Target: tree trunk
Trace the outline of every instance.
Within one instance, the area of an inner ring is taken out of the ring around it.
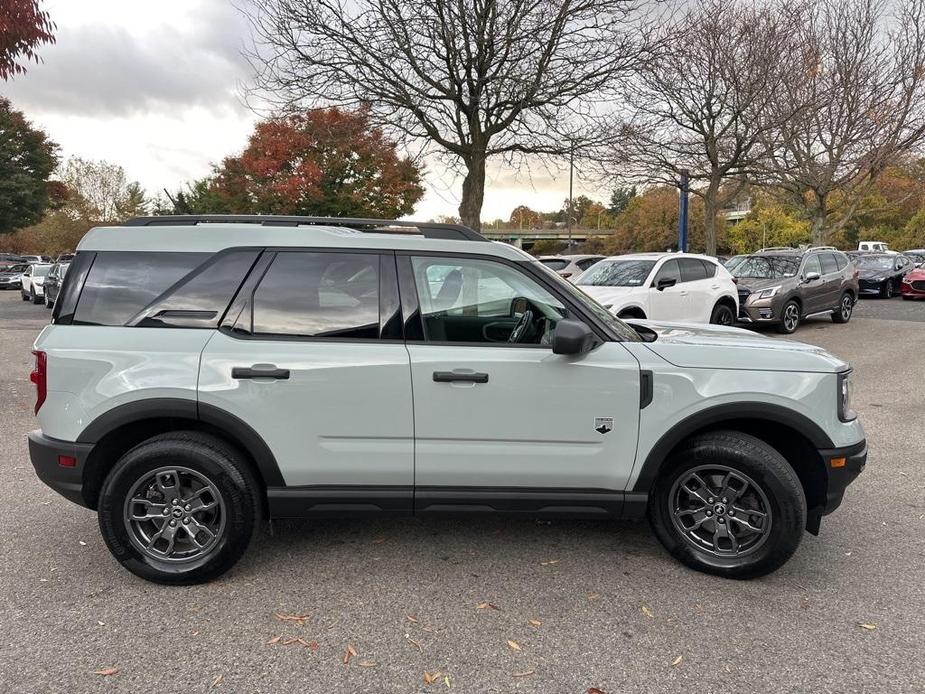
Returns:
[[[462,223],[477,231],[481,231],[480,215],[483,203],[484,195],[486,155],[478,151],[464,160],[467,167],[467,172],[462,185],[462,196],[459,208],[459,213]]]
[[[705,228],[705,255],[715,256],[717,251],[716,232],[716,219],[718,212],[718,208],[714,196],[708,193],[704,198],[704,210],[705,216],[704,220]]]
[[[826,245],[827,236],[826,221],[826,210],[822,204],[813,209],[811,228],[812,232],[812,245],[817,246]]]

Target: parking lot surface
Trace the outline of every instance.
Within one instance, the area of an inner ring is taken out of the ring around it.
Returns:
[[[846,327],[818,317],[799,329],[793,338],[825,347],[855,366],[854,406],[867,428],[870,456],[867,469],[847,493],[842,507],[824,520],[819,538],[806,534],[798,553],[776,574],[750,582],[733,582],[688,571],[663,551],[645,524],[489,518],[284,522],[263,529],[243,561],[222,579],[203,586],[172,588],[149,584],[124,571],[109,554],[98,532],[95,513],[69,503],[37,481],[27,456],[26,433],[33,427],[29,347],[50,312],[20,301],[16,292],[0,293],[0,554],[0,692],[194,691],[259,692],[586,692],[593,687],[603,692],[920,692],[925,690],[925,476],[925,324],[925,303],[864,300]]]

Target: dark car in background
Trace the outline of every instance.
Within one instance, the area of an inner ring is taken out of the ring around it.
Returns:
[[[858,275],[855,266],[844,253],[826,248],[811,248],[804,251],[798,249],[770,250],[748,256],[731,272],[737,281],[739,297],[739,322],[775,325],[780,333],[789,334],[794,333],[802,319],[811,315],[830,313],[835,323],[847,323],[850,319],[858,294]]]
[[[0,289],[20,289],[22,284],[22,275],[29,266],[27,263],[14,263],[8,264],[4,263],[0,263]]]
[[[857,265],[859,272],[859,296],[877,296],[881,298],[888,299],[900,293],[903,277],[914,268],[912,261],[903,255],[880,253],[866,253],[857,257]]]
[[[903,252],[903,255],[910,259],[916,268],[920,268],[925,267],[925,249],[915,249]]]
[[[52,309],[59,293],[64,280],[65,275],[70,263],[59,262],[52,266],[44,282],[44,301],[46,308]]]

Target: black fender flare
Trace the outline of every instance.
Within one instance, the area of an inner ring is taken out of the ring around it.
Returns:
[[[94,444],[113,431],[127,425],[154,419],[183,419],[205,423],[218,430],[234,443],[239,444],[253,459],[266,486],[285,486],[278,464],[270,448],[261,436],[249,425],[238,417],[216,406],[181,398],[148,398],[120,405],[100,415],[84,428],[77,438],[77,442]]]
[[[670,428],[651,449],[642,466],[633,488],[634,492],[648,493],[656,479],[666,458],[675,447],[697,431],[737,420],[763,420],[786,426],[804,436],[819,450],[835,448],[835,444],[822,428],[806,416],[784,406],[759,402],[738,402],[712,406],[687,417]]]

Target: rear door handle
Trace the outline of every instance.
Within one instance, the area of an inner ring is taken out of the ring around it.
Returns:
[[[261,378],[283,380],[288,380],[290,376],[290,370],[279,368],[272,364],[256,364],[250,367],[232,367],[232,379],[257,379]]]
[[[483,384],[488,382],[490,376],[486,373],[470,372],[436,371],[433,374],[433,382],[462,382],[479,383]]]

